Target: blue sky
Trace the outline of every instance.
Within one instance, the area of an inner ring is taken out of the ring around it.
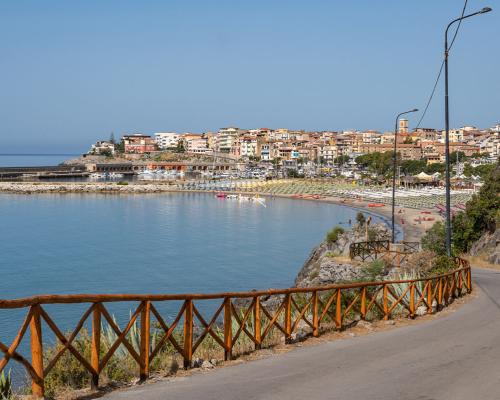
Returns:
[[[457,0],[259,1],[111,1],[37,1],[17,0],[0,2],[0,152],[82,152],[97,139],[130,132],[181,131],[201,132],[229,125],[319,130],[366,129],[390,130],[396,113],[414,107],[423,109],[442,59],[444,28],[449,21],[460,14],[464,2]],[[456,126],[467,124],[487,127],[499,122],[500,85],[499,70],[500,7],[491,13],[472,18],[463,24],[450,59],[451,125]],[[443,93],[441,84],[422,126],[443,128]],[[468,11],[496,5],[494,1],[469,0]],[[418,119],[411,117],[410,126]]]

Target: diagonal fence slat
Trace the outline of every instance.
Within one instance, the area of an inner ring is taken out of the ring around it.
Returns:
[[[91,365],[72,345],[72,343],[82,328],[84,323],[95,307],[93,304],[84,314],[79,321],[76,327],[68,339],[67,339],[54,322],[42,307],[40,307],[41,318],[42,317],[59,340],[63,344],[63,348],[57,353],[44,370],[45,377],[55,365],[59,359],[66,350],[69,350],[78,361],[93,375],[98,374]]]

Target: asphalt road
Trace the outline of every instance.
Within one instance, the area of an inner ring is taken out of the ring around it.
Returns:
[[[129,399],[152,400],[162,399],[205,400],[297,399],[374,400],[423,400],[500,399],[500,272],[474,269],[473,273],[475,285],[482,289],[479,297],[462,306],[455,312],[434,320],[401,328],[314,346],[302,347],[285,354],[216,370],[209,373],[141,386],[108,394],[105,399]]]

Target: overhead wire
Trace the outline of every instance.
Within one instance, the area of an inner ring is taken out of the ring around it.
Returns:
[[[430,104],[433,98],[443,70],[444,66],[444,59],[443,59],[436,79],[432,90],[425,107],[423,112],[417,124],[415,129],[419,128],[426,114]],[[462,21],[460,20],[454,33],[453,37],[449,46],[447,50],[450,51],[457,37]],[[466,9],[468,0],[465,0],[461,15],[461,19],[465,14]]]

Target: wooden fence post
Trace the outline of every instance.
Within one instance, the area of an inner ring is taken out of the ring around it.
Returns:
[[[143,307],[141,311],[141,319],[140,323],[141,331],[140,359],[141,360],[140,369],[140,381],[144,381],[149,377],[150,355],[150,308],[151,304],[150,301],[143,301]]]
[[[232,338],[232,303],[230,298],[224,298],[224,333],[225,355],[225,360],[232,360],[232,345],[233,347]]]
[[[336,298],[336,303],[335,320],[335,324],[337,329],[341,330],[342,328],[342,302],[341,289],[339,288],[337,289]]]
[[[95,374],[92,375],[91,384],[91,389],[96,390],[99,385],[99,375],[100,371],[99,369],[100,355],[101,333],[101,316],[100,303],[96,303],[93,310],[92,325],[92,331],[91,354],[91,365],[95,371]]]
[[[312,295],[312,318],[313,332],[312,330],[313,337],[318,337],[319,335],[319,329],[318,308],[318,295],[317,291],[314,291]]]
[[[258,296],[254,298],[254,329],[255,345],[255,349],[258,350],[261,348],[262,339],[261,338],[261,308],[260,297]]]
[[[367,290],[366,286],[363,286],[361,292],[361,299],[360,310],[361,318],[363,321],[366,317],[367,310],[366,309],[366,304]]]
[[[467,292],[470,293],[472,292],[472,283],[471,274],[471,270],[470,265],[467,270]]]
[[[40,311],[40,305],[34,305],[32,317],[30,322],[31,344],[31,360],[33,369],[37,376],[32,378],[32,392],[35,397],[40,398],[44,398],[44,380],[43,357],[43,350],[42,333]]]
[[[413,283],[411,283],[410,290],[410,305],[409,303],[410,309],[410,318],[415,318],[415,284]]]
[[[291,294],[289,293],[285,295],[285,334],[285,343],[289,343],[291,340],[291,330],[292,326],[291,319]]]
[[[387,284],[384,284],[383,287],[383,307],[384,315],[383,319],[386,320],[390,319],[389,318],[389,314],[388,297],[388,289]]]
[[[432,314],[433,310],[432,302],[433,298],[432,287],[432,279],[430,279],[428,280],[427,289],[427,304],[428,308],[427,312],[428,314]]]
[[[193,304],[192,299],[188,299],[184,301],[186,306],[185,308],[184,323],[184,368],[186,369],[190,368],[192,359],[193,351]]]
[[[443,287],[442,278],[439,278],[438,283],[438,289],[437,304],[437,308],[438,312],[440,310],[442,306],[443,296]]]

